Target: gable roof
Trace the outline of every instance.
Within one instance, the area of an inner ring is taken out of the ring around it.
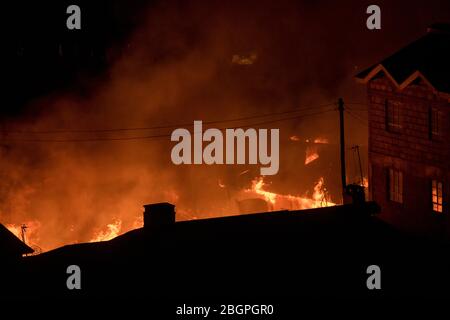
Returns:
[[[356,75],[356,78],[361,82],[366,83],[379,73],[384,72],[400,90],[409,85],[410,83],[419,78],[429,85],[433,91],[450,94],[450,24],[431,25],[428,33],[424,36],[403,48],[379,63],[375,64]]]
[[[35,251],[15,236],[12,232],[7,229],[4,225],[0,224],[0,255],[6,254],[7,255],[21,255],[34,252]]]

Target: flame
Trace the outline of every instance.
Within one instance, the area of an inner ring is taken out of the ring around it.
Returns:
[[[122,226],[122,222],[120,219],[116,219],[113,223],[108,224],[106,227],[107,230],[101,230],[95,233],[94,237],[88,242],[94,242],[107,241],[112,239],[118,236],[121,230]]]
[[[306,150],[305,165],[307,165],[316,160],[319,158],[319,153],[318,155],[317,148],[315,147],[307,147]]]
[[[369,186],[369,182],[367,177],[363,177],[363,179],[362,186],[366,188],[370,187]]]
[[[309,198],[305,196],[284,195],[264,190],[264,186],[268,185],[264,181],[264,177],[260,177],[253,180],[251,189],[244,190],[248,194],[254,194],[261,197],[271,205],[274,210],[285,209],[297,210],[332,206],[336,205],[331,200],[324,185],[324,179],[321,177],[314,187],[314,191],[312,197]]]
[[[328,139],[324,138],[316,138],[314,141],[315,144],[327,144],[329,143]]]
[[[220,188],[226,188],[226,186],[219,178],[218,184]]]
[[[300,138],[298,136],[294,135],[290,137],[291,142],[292,141],[297,141],[295,142],[300,141]]]
[[[265,185],[263,177],[261,177],[252,181],[252,191],[256,192],[255,193],[263,196],[265,200],[273,204],[275,204],[277,195],[278,194],[266,191],[263,190],[263,186]]]
[[[318,147],[314,145],[309,145],[306,149],[305,164],[306,165],[310,164],[311,163],[319,158],[318,149]],[[315,139],[314,138],[313,143],[316,144],[327,144],[329,143],[328,139],[320,137]],[[306,143],[310,143],[310,140],[306,140]]]

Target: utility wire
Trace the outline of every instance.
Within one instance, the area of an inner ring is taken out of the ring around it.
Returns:
[[[170,125],[164,125],[148,127],[137,127],[121,128],[99,129],[69,129],[37,131],[19,130],[3,130],[3,134],[44,134],[67,133],[105,133],[112,132],[135,131],[153,130],[162,129],[166,129],[182,127],[191,126],[193,125],[193,121],[189,123],[174,124]],[[241,121],[262,118],[293,113],[315,109],[327,107],[334,105],[333,103],[328,103],[328,104],[316,106],[311,106],[278,112],[248,116],[244,117],[221,120],[204,121],[203,124],[207,125],[224,123]]]
[[[368,112],[368,110],[366,109],[355,108],[347,107],[348,110],[360,112]]]
[[[61,142],[88,142],[111,141],[125,141],[142,140],[146,140],[171,137],[171,134],[159,134],[157,135],[140,136],[130,137],[109,137],[87,138],[63,139],[5,139],[2,141],[9,142],[36,142],[40,143]],[[334,107],[333,109],[312,113],[288,117],[277,119],[269,120],[248,124],[238,128],[245,128],[263,125],[277,122],[290,120],[302,118],[304,117],[317,115],[335,111]],[[220,130],[233,129],[233,127],[224,127],[222,128],[216,128]]]
[[[365,120],[354,114],[347,110],[346,109],[346,113],[351,116],[351,117],[355,119],[363,125],[367,127],[368,126]]]
[[[360,108],[348,107],[347,105],[347,109],[349,110],[356,111],[367,112],[370,110],[368,109],[367,105],[364,104],[367,108]],[[350,105],[352,105],[352,103],[347,103]],[[357,105],[359,105],[358,103]]]
[[[367,106],[367,103],[361,102],[346,102],[346,105],[362,105]]]

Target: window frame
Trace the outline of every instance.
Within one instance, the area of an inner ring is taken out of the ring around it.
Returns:
[[[443,198],[443,182],[436,179],[432,179],[431,184],[431,207],[433,212],[437,214],[442,214],[443,212],[444,207]]]
[[[389,168],[388,171],[388,197],[389,201],[394,202],[399,204],[403,204],[404,202],[404,181],[403,172],[397,169],[393,168]]]
[[[398,102],[394,102],[387,99],[385,101],[385,109],[386,125],[386,129],[388,132],[392,132],[397,133],[402,131],[401,114],[401,110],[400,105]]]
[[[430,139],[434,139],[432,138],[440,136],[440,132],[441,128],[440,123],[440,114],[439,109],[438,109],[434,107],[430,107],[429,110],[429,133]]]

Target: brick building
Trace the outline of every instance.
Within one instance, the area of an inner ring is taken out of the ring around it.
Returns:
[[[416,232],[448,237],[450,233],[450,112],[450,25],[442,24],[430,27],[426,35],[395,53],[391,56],[356,75],[357,80],[367,86],[368,93],[369,145],[369,190],[371,198],[382,206],[381,217],[399,227]]]

